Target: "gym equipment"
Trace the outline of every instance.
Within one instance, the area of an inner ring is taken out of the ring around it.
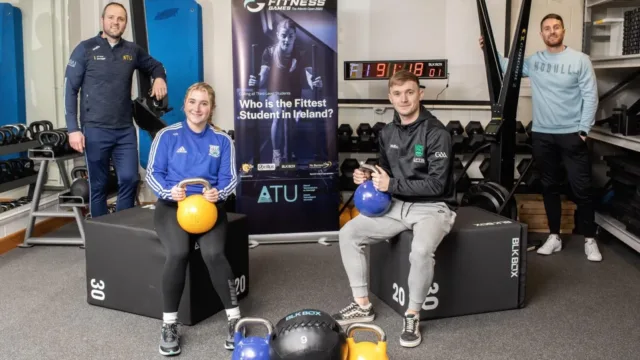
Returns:
[[[328,314],[316,309],[303,309],[291,313],[282,318],[276,325],[271,341],[271,347],[270,356],[271,360],[343,360],[347,350],[346,336],[339,324]]]
[[[353,173],[360,165],[357,159],[351,158],[346,158],[342,163],[340,167],[340,188],[343,190],[355,190],[357,186],[353,183]]]
[[[461,200],[460,206],[476,206],[502,215],[512,219],[517,219],[517,209],[512,196],[520,183],[514,184],[516,142],[516,119],[522,73],[522,62],[516,61],[510,61],[504,74],[499,63],[500,57],[497,50],[490,23],[487,6],[485,0],[477,0],[481,34],[484,40],[483,50],[485,61],[488,87],[492,113],[491,119],[484,130],[485,144],[476,149],[464,169],[465,172],[479,152],[490,147],[489,166],[485,171],[486,180],[470,187]],[[519,54],[523,54],[526,47],[527,32],[532,0],[523,0],[515,34],[508,59],[517,59]]]
[[[347,360],[388,360],[389,358],[387,352],[387,338],[385,332],[378,326],[371,324],[365,324],[357,323],[349,325],[346,332],[347,336],[348,355]],[[356,342],[353,336],[354,333],[360,330],[374,332],[378,337],[378,342],[376,343],[365,341]]]
[[[471,181],[467,173],[463,172],[464,166],[460,158],[456,157],[454,161],[453,169],[454,173],[454,181],[456,184],[456,190],[463,193],[467,191],[467,190],[471,185]]]
[[[541,193],[541,184],[540,173],[535,167],[527,172],[527,170],[532,162],[533,162],[533,158],[524,158],[518,163],[517,170],[520,175],[520,180],[527,188],[529,192],[536,193]]]
[[[362,215],[369,217],[376,217],[381,216],[387,213],[391,207],[392,201],[391,195],[386,192],[379,191],[375,188],[372,180],[367,180],[360,184],[357,188],[354,195],[354,205]]]
[[[488,179],[490,175],[489,176],[490,164],[491,166],[489,157],[485,157],[479,165],[479,170],[485,179]]]
[[[192,234],[199,234],[204,233],[212,229],[217,220],[218,214],[217,208],[215,204],[205,199],[204,195],[200,194],[193,194],[178,203],[177,220],[182,229]],[[211,186],[207,180],[202,178],[190,178],[179,182],[178,187],[186,189],[187,185],[194,185],[199,184],[203,185],[206,190],[210,190]]]
[[[356,131],[358,138],[358,151],[365,152],[372,152],[376,151],[374,148],[374,143],[373,138],[374,140],[373,131],[371,125],[367,123],[360,123]]]
[[[234,350],[232,354],[232,360],[250,360],[254,359],[259,360],[270,360],[270,339],[273,332],[273,326],[267,319],[247,317],[248,318],[241,318],[236,324],[234,330]],[[267,335],[264,337],[250,336],[252,337],[245,337],[243,333],[243,328],[245,332],[247,325],[260,324],[267,328]]]
[[[420,318],[424,320],[522,308],[525,304],[527,237],[528,226],[487,211],[474,207],[459,207],[456,211],[457,215],[455,223],[449,234],[442,240],[435,253],[435,270],[433,282],[420,312]],[[392,239],[370,246],[370,258],[369,265],[371,292],[399,314],[404,314],[408,306],[409,299],[407,278],[411,264],[409,260],[412,240],[414,235],[412,231],[404,231]]]
[[[352,146],[352,140],[353,130],[349,124],[341,124],[338,128],[337,135],[338,133],[338,150],[341,152],[349,152],[353,151]]]
[[[25,75],[23,40],[23,15],[20,7],[5,2],[0,3],[0,45],[0,88],[0,107],[2,110],[2,123],[10,121],[14,123],[26,124],[27,120],[25,89],[25,84],[29,83]]]
[[[89,181],[85,178],[80,177],[74,179],[71,186],[70,191],[70,196],[76,196],[81,198],[85,204],[89,202],[90,198],[90,188]]]
[[[379,151],[379,142],[380,132],[387,124],[383,122],[376,122],[372,128],[373,132],[374,140],[374,151]]]
[[[154,226],[154,212],[152,208],[134,207],[108,215],[85,220],[86,242],[86,280],[87,302],[92,305],[145,316],[161,320],[163,308],[161,292],[162,280],[161,274],[165,261],[165,253]],[[212,286],[208,270],[193,236],[191,240],[191,249],[184,291],[178,314],[181,322],[186,325],[193,325],[225,309]],[[248,295],[250,285],[248,220],[245,215],[228,213],[227,237],[224,251],[235,277],[234,284],[240,301]]]
[[[38,140],[41,146],[41,150],[46,150],[42,154],[42,156],[50,157],[54,157],[61,152],[61,145],[62,137],[60,133],[52,130],[46,130],[38,133]]]
[[[465,131],[468,138],[468,142],[467,147],[469,151],[474,151],[485,143],[484,134],[484,130],[481,123],[478,121],[469,121],[465,127]]]
[[[452,146],[454,154],[458,154],[463,152],[466,148],[468,139],[464,135],[464,129],[461,124],[461,122],[456,120],[452,120],[447,123],[446,128],[450,134],[452,138]]]

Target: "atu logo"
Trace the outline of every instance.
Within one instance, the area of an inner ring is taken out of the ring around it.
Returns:
[[[263,186],[258,199],[257,203],[278,203],[283,197],[285,201],[290,203],[296,201],[298,197],[298,185],[271,185],[269,186]],[[290,189],[293,187],[293,190]]]
[[[249,11],[255,13],[260,12],[266,5],[266,3],[260,2],[256,0],[245,0],[244,3],[244,7]]]

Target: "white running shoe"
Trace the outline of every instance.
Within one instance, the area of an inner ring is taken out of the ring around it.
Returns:
[[[562,243],[558,235],[554,234],[550,234],[548,238],[544,245],[540,247],[537,251],[538,254],[545,255],[551,255],[552,253],[560,251],[562,248]]]
[[[586,238],[585,241],[584,249],[588,260],[596,262],[602,261],[602,256],[600,252],[596,242],[595,239],[591,238]]]

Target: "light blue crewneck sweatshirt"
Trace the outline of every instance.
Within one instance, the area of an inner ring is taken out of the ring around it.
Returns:
[[[595,74],[589,57],[585,54],[566,46],[563,51],[558,53],[551,53],[546,50],[537,52],[524,60],[523,69],[523,76],[530,78],[532,93],[533,121],[532,131],[537,132],[557,134],[572,133],[582,131],[589,133],[594,123],[599,100]],[[509,60],[501,56],[501,62],[502,72],[506,71]]]

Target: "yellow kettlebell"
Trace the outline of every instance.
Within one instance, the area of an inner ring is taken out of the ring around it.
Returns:
[[[183,200],[178,202],[177,220],[182,229],[192,234],[199,234],[204,233],[213,228],[217,220],[218,212],[215,204],[210,202],[201,194],[195,194],[187,197]],[[194,184],[202,184],[207,191],[211,188],[209,182],[201,178],[190,178],[182,181],[176,186],[186,188],[187,185]]]
[[[378,326],[370,324],[354,323],[347,328],[347,339],[348,353],[347,360],[388,360],[387,350],[386,335],[384,331]],[[365,341],[356,342],[352,334],[359,330],[374,332],[378,337],[378,342],[376,343]]]

